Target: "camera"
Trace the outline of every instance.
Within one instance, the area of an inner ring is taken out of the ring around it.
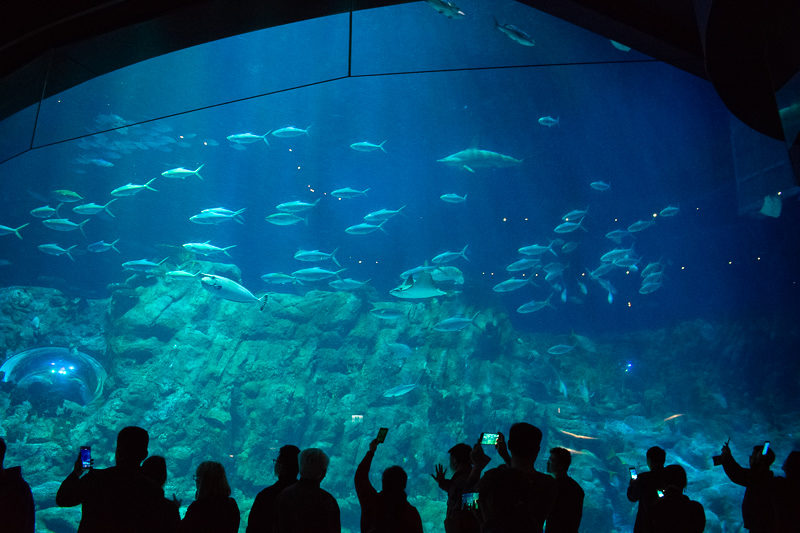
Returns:
[[[88,446],[81,446],[80,451],[80,457],[81,463],[83,468],[91,468],[91,448]]]
[[[629,468],[630,476],[631,480],[636,480],[638,476],[637,472],[635,467],[631,467]]]
[[[496,445],[499,439],[499,433],[483,433],[481,439],[481,445]]]
[[[388,432],[388,428],[383,427],[379,429],[376,439],[377,438],[378,443],[383,443]]]

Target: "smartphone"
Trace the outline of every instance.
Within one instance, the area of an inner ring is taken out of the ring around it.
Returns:
[[[629,470],[630,474],[630,478],[633,480],[636,480],[638,476],[637,472],[635,467],[630,467]]]
[[[80,458],[83,468],[91,468],[91,447],[87,446],[81,446],[80,451]]]
[[[496,445],[499,438],[499,434],[495,433],[483,433],[481,439],[481,445]]]
[[[388,428],[383,427],[381,428],[380,428],[376,437],[379,443],[383,443],[385,440],[386,436],[388,432]]]
[[[466,492],[462,494],[462,509],[478,509],[478,492]]]
[[[763,444],[762,453],[761,451],[762,456],[766,455],[768,452],[770,444],[770,441],[765,441],[764,446]]]
[[[664,496],[664,491],[659,489],[658,491],[657,489],[657,494],[659,498],[663,498]]]

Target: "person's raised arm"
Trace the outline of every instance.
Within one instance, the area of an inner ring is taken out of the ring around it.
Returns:
[[[452,480],[446,478],[446,474],[447,470],[442,464],[435,464],[435,473],[430,475],[438,484],[439,488],[447,492],[452,484]]]
[[[74,464],[72,472],[64,479],[59,488],[56,495],[56,502],[59,507],[70,507],[78,505],[82,503],[82,495],[81,480],[82,476],[87,469],[84,469],[80,454]]]
[[[366,494],[377,494],[377,492],[369,480],[369,473],[376,449],[380,441],[376,438],[371,441],[369,448],[356,470],[354,479],[357,496],[358,496],[360,501]]]
[[[723,445],[721,455],[721,463],[726,474],[731,481],[742,486],[748,486],[750,481],[750,470],[739,465],[733,457],[730,449],[727,443]]]
[[[480,479],[482,472],[491,460],[487,454],[483,451],[480,436],[473,448],[470,457],[473,465],[467,482],[467,486],[470,490],[477,484]]]

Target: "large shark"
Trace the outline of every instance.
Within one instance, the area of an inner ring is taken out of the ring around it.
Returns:
[[[506,155],[491,151],[474,148],[470,148],[457,152],[437,161],[452,166],[462,168],[474,173],[474,168],[501,168],[515,166],[521,164],[522,160]]]
[[[416,275],[416,280],[413,276],[409,276],[407,280],[401,285],[389,291],[391,295],[403,299],[426,299],[445,295],[445,292],[435,287],[431,274],[427,272],[421,272]]]

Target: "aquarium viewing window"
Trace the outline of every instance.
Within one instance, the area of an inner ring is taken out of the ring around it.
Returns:
[[[0,327],[6,370],[0,378],[0,435],[9,443],[5,466],[20,464],[37,502],[37,532],[74,531],[81,508],[57,508],[53,495],[84,444],[91,446],[96,468],[113,465],[116,433],[127,424],[146,428],[152,453],[168,461],[167,493],[191,504],[196,466],[206,460],[223,463],[245,527],[255,494],[275,481],[270,462],[283,444],[322,448],[332,459],[322,486],[338,499],[343,531],[358,531],[360,513],[353,483],[354,471],[380,426],[390,428],[376,455],[370,479],[378,489],[382,470],[397,463],[408,473],[408,500],[420,511],[425,532],[443,531],[447,496],[429,476],[457,442],[473,445],[483,433],[507,432],[513,422],[529,421],[545,433],[536,467],[543,472],[551,447],[565,447],[573,453],[570,472],[586,493],[581,531],[630,531],[637,509],[626,497],[631,465],[646,471],[645,451],[656,444],[689,475],[686,494],[704,505],[708,532],[740,529],[742,490],[711,462],[726,440],[742,465],[755,445],[769,439],[777,458],[773,472],[798,444],[798,208],[785,150],[735,121],[706,81],[514,1],[465,2],[449,17],[421,2],[327,16],[231,37],[133,64],[54,95],[0,122],[0,280]],[[503,462],[487,445],[491,468]]]

